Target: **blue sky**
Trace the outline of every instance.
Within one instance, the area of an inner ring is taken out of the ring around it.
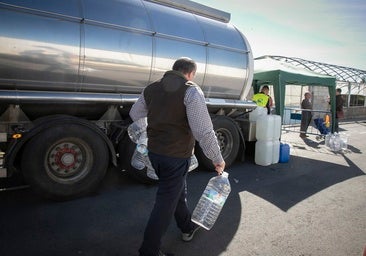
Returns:
[[[312,0],[308,1],[300,0],[215,0],[193,0],[196,2],[231,13],[231,23],[237,27],[247,38],[251,46],[255,58],[264,55],[280,55],[290,57],[297,57],[314,61],[366,70],[366,0]]]

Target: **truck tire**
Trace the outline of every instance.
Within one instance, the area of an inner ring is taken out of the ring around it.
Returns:
[[[68,200],[89,193],[97,188],[105,175],[108,167],[109,159],[108,149],[104,140],[95,132],[91,129],[85,126],[76,124],[58,124],[42,131],[32,138],[25,146],[22,156],[22,162],[21,166],[23,174],[27,181],[35,191],[48,198],[55,200]]]
[[[212,120],[214,130],[216,134],[222,155],[225,161],[227,167],[229,167],[237,158],[239,150],[240,142],[240,135],[237,127],[233,121],[227,117],[223,116],[215,116]],[[199,167],[204,168],[202,169],[210,170],[214,171],[214,167],[212,161],[206,157],[198,143],[195,148],[195,153],[199,163]]]
[[[132,142],[128,136],[124,136],[126,137],[119,143],[118,150],[120,159],[120,163],[123,170],[124,169],[131,178],[141,183],[149,185],[156,184],[158,180],[154,179],[151,178],[147,176],[147,168],[141,169],[143,170],[138,170],[131,165],[131,162],[132,156],[136,147],[136,144]]]

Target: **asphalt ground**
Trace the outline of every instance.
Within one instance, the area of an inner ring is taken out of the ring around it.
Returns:
[[[180,232],[173,221],[163,241],[163,250],[174,253],[178,256],[216,256],[220,255],[233,256],[361,256],[366,244],[366,163],[365,159],[366,123],[362,121],[340,123],[341,130],[349,136],[348,150],[341,152],[333,152],[324,145],[324,139],[317,140],[314,133],[303,141],[296,132],[283,133],[281,141],[290,145],[290,158],[288,163],[280,163],[267,166],[256,165],[253,156],[249,155],[244,163],[238,162],[228,169],[232,190],[215,225],[210,231],[200,230],[189,244],[180,240]],[[29,188],[0,192],[0,256],[30,255],[47,256],[67,255],[120,256],[138,255],[137,251],[141,242],[144,229],[153,204],[156,187],[139,184],[119,170],[110,169],[99,191],[93,195],[66,202],[51,202],[33,194]],[[190,173],[188,179],[188,205],[193,209],[208,181],[215,174],[197,169]]]

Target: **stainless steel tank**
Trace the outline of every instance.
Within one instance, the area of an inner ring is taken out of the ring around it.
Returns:
[[[69,0],[65,1],[51,0],[28,1],[24,0],[0,0],[0,90],[37,91],[56,91],[82,93],[139,93],[145,86],[161,77],[164,72],[170,69],[177,58],[184,56],[194,59],[199,64],[195,82],[202,86],[206,97],[240,100],[245,98],[251,85],[253,66],[251,49],[245,37],[228,21],[226,13],[199,5],[189,1],[99,0]]]

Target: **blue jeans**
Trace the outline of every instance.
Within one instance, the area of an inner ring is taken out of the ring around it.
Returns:
[[[159,179],[158,188],[155,203],[145,230],[143,242],[139,250],[141,256],[157,256],[161,245],[161,240],[165,233],[174,215],[178,228],[184,233],[188,233],[195,227],[191,219],[191,214],[187,206],[186,194],[187,195],[186,179],[190,162],[190,158],[176,158],[159,155],[149,152],[149,157]]]

